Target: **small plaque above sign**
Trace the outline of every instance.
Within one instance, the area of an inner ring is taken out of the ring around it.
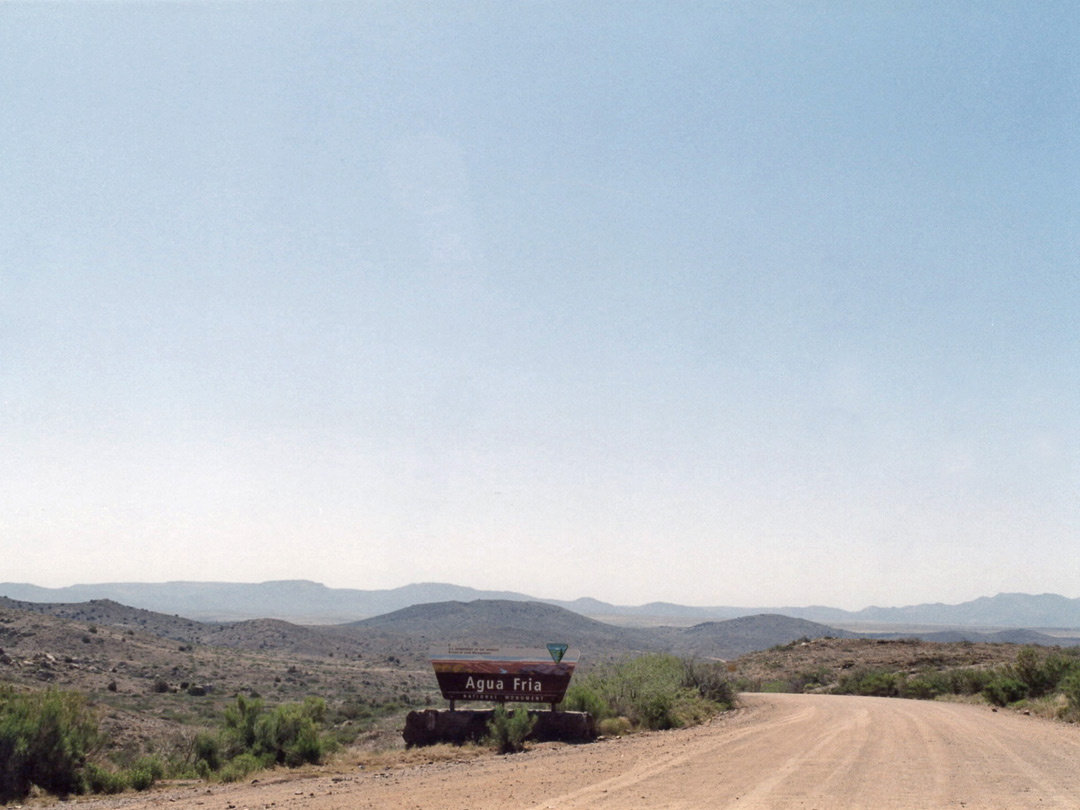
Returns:
[[[548,643],[546,647],[554,662],[557,663],[561,662],[568,649],[568,645],[564,643]]]
[[[452,643],[431,649],[430,657],[443,697],[449,700],[475,700],[505,702],[562,702],[579,656],[578,652],[561,643],[538,649],[524,648],[500,648]]]

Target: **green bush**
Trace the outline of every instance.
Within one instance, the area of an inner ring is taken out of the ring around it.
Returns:
[[[254,753],[271,757],[274,762],[292,767],[307,763],[317,763],[322,760],[324,749],[319,737],[317,724],[325,715],[325,703],[320,699],[309,698],[304,704],[289,704],[278,706],[272,711],[259,717],[255,726],[255,739],[252,748]]]
[[[226,743],[226,755],[230,757],[235,756],[250,750],[254,747],[256,739],[256,725],[263,710],[263,705],[261,699],[250,699],[241,694],[236,695],[236,704],[225,709],[223,720],[224,724],[224,735]]]
[[[672,728],[699,722],[719,710],[734,705],[735,689],[721,664],[686,661],[673,655],[648,654],[599,668],[580,680],[568,691],[566,707],[575,710],[588,711],[598,721],[615,717],[626,717],[634,726],[652,729]]]
[[[127,770],[116,770],[86,760],[102,743],[97,720],[87,707],[83,696],[77,693],[50,689],[43,692],[20,694],[9,688],[0,688],[0,802],[24,798],[33,784],[58,796],[86,792],[109,794],[121,793],[131,787],[143,791],[163,777],[165,768],[158,757],[143,757]]]
[[[685,677],[684,662],[672,655],[646,655],[624,662],[613,674],[611,682],[615,699],[616,714],[627,717],[636,725],[651,729],[673,728],[682,725],[675,711],[680,702],[680,698],[687,698],[692,690],[684,685]]]
[[[0,687],[0,802],[26,797],[32,784],[58,796],[81,792],[84,786],[83,772],[87,757],[97,746],[100,740],[96,718],[90,713],[81,694],[52,689],[35,693],[21,694],[8,687]]]
[[[197,770],[203,765],[207,773],[218,770],[223,762],[220,742],[218,737],[205,732],[199,732],[192,742],[192,759]]]
[[[952,680],[948,673],[936,671],[926,671],[902,680],[900,684],[900,696],[905,698],[914,699],[931,700],[941,695],[952,693]]]
[[[231,759],[219,772],[219,776],[222,781],[228,783],[242,780],[252,773],[267,768],[274,763],[268,758],[260,758],[249,752],[245,752]]]
[[[1074,714],[1080,712],[1080,670],[1073,670],[1063,679],[1060,685],[1061,691],[1068,702],[1068,709]]]
[[[494,747],[501,754],[517,753],[523,750],[525,741],[532,732],[537,720],[536,716],[532,715],[525,709],[520,707],[516,708],[512,712],[508,712],[504,705],[500,704],[494,711],[493,716],[487,726],[488,734],[484,742]]]
[[[815,688],[824,687],[830,684],[833,679],[831,671],[827,667],[821,666],[814,670],[804,670],[793,677],[790,682],[790,691],[796,693],[804,693],[810,688]]]
[[[154,784],[155,779],[151,770],[142,766],[138,766],[130,771],[129,777],[131,787],[137,791],[144,791],[149,789]]]
[[[981,694],[994,677],[993,671],[986,669],[965,668],[967,669],[954,670],[949,673],[950,681],[950,690],[953,694],[964,695],[974,695]]]
[[[701,698],[727,709],[733,707],[736,701],[736,689],[725,666],[718,662],[705,662],[689,660],[684,662],[683,686],[695,689]]]
[[[867,696],[896,697],[900,695],[901,683],[901,676],[894,672],[874,670],[857,671],[842,677],[835,690],[838,694],[847,694]]]
[[[983,694],[989,702],[1002,707],[1025,698],[1027,694],[1027,686],[1018,679],[1005,675],[999,675],[984,688]]]
[[[85,768],[85,787],[88,792],[99,794],[116,794],[125,791],[129,786],[128,778],[123,773],[109,770],[90,762]]]
[[[164,764],[156,757],[149,756],[141,758],[129,771],[128,777],[131,787],[137,791],[143,791],[149,789],[157,781],[163,778],[165,773]]]
[[[569,711],[588,712],[597,723],[613,716],[613,709],[598,690],[595,683],[581,683],[570,686],[564,699],[563,708]]]
[[[1025,647],[1018,652],[1012,671],[1014,678],[1024,684],[1029,697],[1037,698],[1055,691],[1063,680],[1072,672],[1080,668],[1080,664],[1075,656],[1067,656],[1055,651],[1042,656],[1035,647]]]
[[[650,729],[669,729],[684,725],[677,717],[675,711],[678,699],[678,695],[666,692],[656,691],[639,698],[634,707],[636,718],[639,724]]]
[[[207,772],[221,768],[222,779],[228,781],[236,774],[235,778],[244,778],[254,767],[267,767],[277,764],[293,767],[306,763],[321,763],[327,749],[319,733],[326,716],[326,703],[321,698],[309,697],[301,704],[282,704],[267,712],[261,700],[238,694],[235,705],[227,707],[224,715],[223,744],[219,751],[210,737],[196,737],[194,756],[197,769],[202,761]],[[250,759],[240,760],[245,755],[250,755]]]

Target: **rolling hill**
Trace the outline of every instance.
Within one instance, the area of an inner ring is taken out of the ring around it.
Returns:
[[[384,615],[346,625],[353,630],[411,642],[426,648],[443,642],[466,641],[492,643],[502,646],[540,646],[548,642],[566,642],[580,649],[585,658],[606,657],[660,649],[660,637],[655,633],[618,627],[591,619],[563,608],[543,603],[506,600],[476,600],[469,602],[454,601],[416,605]]]
[[[765,615],[699,624],[688,628],[625,628],[601,622],[550,604],[509,600],[451,601],[416,605],[373,618],[340,625],[299,625],[271,618],[219,623],[206,623],[129,607],[107,600],[78,603],[29,603],[0,598],[0,608],[68,620],[82,635],[90,625],[143,633],[187,645],[299,655],[373,659],[392,658],[425,666],[429,650],[440,643],[469,641],[506,647],[541,646],[548,642],[567,642],[581,651],[583,661],[606,660],[642,652],[668,652],[695,657],[724,658],[806,637],[852,635],[833,628],[783,616]]]
[[[341,624],[390,613],[415,605],[455,601],[497,600],[507,602],[538,602],[563,608],[580,615],[626,625],[692,624],[764,614],[778,614],[832,626],[845,625],[854,630],[875,625],[883,632],[888,624],[932,632],[962,628],[986,630],[1023,629],[1080,629],[1080,600],[1053,594],[1040,595],[1005,593],[953,605],[937,603],[895,607],[868,607],[855,612],[825,606],[748,608],[724,606],[700,607],[658,602],[637,606],[621,606],[586,597],[570,601],[542,599],[515,592],[482,590],[441,583],[420,583],[387,590],[336,589],[302,579],[256,583],[192,582],[140,583],[109,583],[52,588],[16,583],[0,583],[0,596],[33,603],[80,603],[95,600],[107,600],[160,613],[204,621],[232,621],[244,619],[275,619],[304,624]]]
[[[670,628],[664,634],[668,642],[665,646],[669,651],[681,656],[726,659],[784,644],[803,638],[811,639],[824,637],[841,638],[853,638],[859,635],[805,620],[774,614],[762,614],[754,616],[702,623],[688,628]]]

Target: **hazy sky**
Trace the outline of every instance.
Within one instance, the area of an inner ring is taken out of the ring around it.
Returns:
[[[867,606],[962,600],[1009,590],[1080,595],[1080,6],[1071,2],[587,2],[9,3],[0,4],[0,579],[54,586],[109,581],[312,579],[334,587],[389,588],[423,580],[628,603]]]

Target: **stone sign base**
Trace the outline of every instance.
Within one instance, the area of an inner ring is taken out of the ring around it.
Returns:
[[[469,742],[479,742],[487,735],[487,726],[495,710],[472,711],[468,710],[453,711],[429,709],[422,711],[414,711],[407,714],[403,737],[407,747],[430,745],[440,743],[451,743],[459,745]],[[587,742],[594,740],[597,736],[595,724],[591,715],[583,712],[558,712],[529,710],[529,714],[538,718],[529,740],[544,741]]]

